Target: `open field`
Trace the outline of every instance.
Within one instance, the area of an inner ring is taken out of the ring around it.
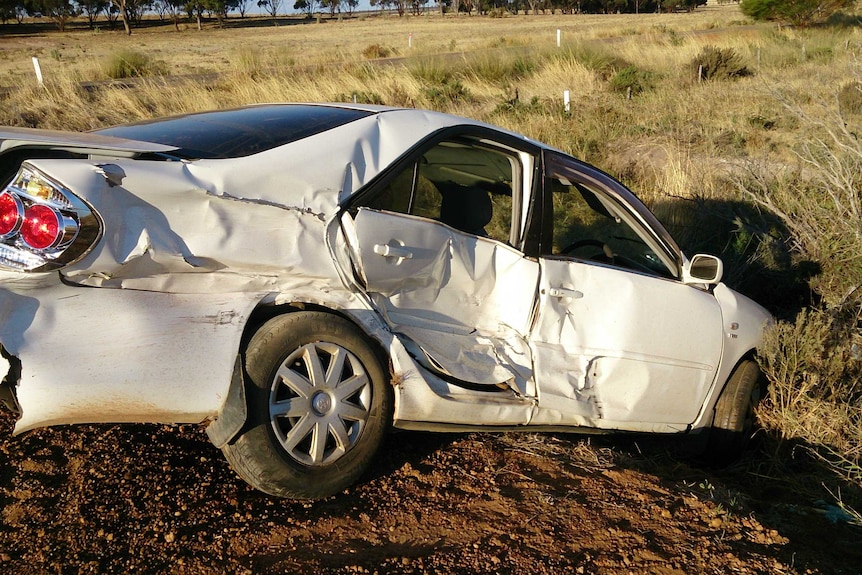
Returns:
[[[430,108],[477,118],[524,133],[596,164],[631,186],[658,214],[688,253],[709,252],[724,258],[727,283],[769,307],[781,321],[770,333],[759,357],[771,387],[758,415],[763,428],[740,463],[725,471],[709,470],[676,456],[673,444],[617,439],[595,442],[555,436],[428,436],[406,432],[389,441],[378,465],[360,486],[320,503],[279,502],[254,493],[238,480],[196,427],[88,426],[43,430],[10,439],[11,418],[0,419],[0,573],[105,572],[201,573],[225,572],[486,573],[859,573],[862,557],[862,335],[862,146],[856,136],[862,128],[862,28],[849,17],[823,28],[796,30],[746,22],[734,5],[702,8],[691,14],[511,16],[507,18],[366,16],[341,22],[261,21],[197,30],[193,24],[149,26],[127,37],[119,30],[0,36],[0,122],[7,125],[83,130],[150,117],[269,101],[351,101]],[[37,86],[30,58],[38,56],[46,83]],[[569,111],[562,104],[565,90],[572,96]]]
[[[164,64],[164,72],[171,74],[222,72],[246,67],[249,53],[257,55],[260,65],[278,67],[364,61],[363,50],[370,45],[379,45],[400,56],[436,54],[444,52],[481,50],[501,46],[553,46],[556,41],[556,30],[560,29],[563,40],[602,38],[661,33],[662,27],[669,26],[679,33],[716,28],[740,23],[743,19],[735,8],[709,7],[692,14],[621,16],[613,18],[598,15],[512,16],[507,18],[451,17],[441,18],[436,15],[400,18],[390,15],[368,14],[351,19],[314,21],[296,18],[280,20],[276,27],[271,19],[228,19],[223,30],[210,21],[201,32],[193,22],[180,24],[180,32],[169,22],[135,29],[129,38],[118,28],[112,32],[103,21],[99,31],[50,32],[31,35],[14,34],[16,25],[6,25],[4,37],[0,39],[0,86],[35,82],[31,57],[39,57],[46,76],[72,76],[84,81],[105,78],[102,66],[114,51],[137,50]]]

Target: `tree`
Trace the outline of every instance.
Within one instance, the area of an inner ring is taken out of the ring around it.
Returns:
[[[129,19],[129,13],[127,9],[127,0],[112,0],[113,5],[116,6],[119,16],[122,21],[125,31],[127,35],[131,35],[131,29]]]
[[[191,0],[185,4],[185,10],[190,18],[194,17],[196,21],[198,30],[202,30],[202,18],[203,12],[206,8],[203,3],[203,0]]]
[[[105,12],[106,19],[111,29],[113,30],[120,15],[120,11],[116,4],[109,2]]]
[[[78,8],[69,0],[42,0],[34,4],[34,8],[55,22],[61,32],[65,30],[66,23],[72,18],[78,15]]]
[[[294,9],[299,10],[305,13],[307,18],[312,18],[315,11],[317,7],[317,0],[297,0],[294,4]]]
[[[386,10],[391,3],[391,0],[370,0],[370,7],[379,7],[381,11],[381,15]]]
[[[344,7],[348,17],[352,17],[355,10],[359,4],[359,0],[343,0]]]
[[[173,23],[176,31],[179,31],[179,21],[180,15],[183,11],[185,4],[183,0],[158,0],[157,4],[159,12],[167,16]]]
[[[806,27],[812,24],[823,21],[843,9],[852,8],[857,0],[742,0],[741,9],[744,14],[756,20],[772,20],[784,22],[801,27]]]
[[[4,24],[8,23],[9,20],[14,19],[20,24],[26,11],[22,3],[18,0],[0,0],[0,20]]]
[[[86,16],[90,30],[94,28],[95,21],[100,13],[107,10],[109,4],[107,0],[77,0],[77,4],[82,13]]]
[[[139,24],[144,14],[151,9],[154,0],[125,0],[127,14],[132,22],[136,24]]]
[[[217,19],[219,27],[223,27],[223,20],[227,18],[227,13],[234,4],[231,0],[201,0],[202,7],[215,15]]]
[[[321,0],[321,6],[328,8],[331,18],[334,18],[335,14],[341,10],[342,0]]]
[[[265,10],[269,14],[274,18],[276,17],[281,8],[282,0],[258,0],[257,5]]]
[[[250,0],[235,0],[234,4],[234,8],[239,14],[241,18],[245,18],[248,8]]]

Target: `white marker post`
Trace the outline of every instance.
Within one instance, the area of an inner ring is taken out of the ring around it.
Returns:
[[[408,48],[412,48],[412,44],[413,34],[411,31],[408,36]]]
[[[561,31],[562,30],[558,29],[556,31],[556,42],[558,49],[561,45]]]
[[[565,90],[563,95],[565,112],[568,113],[570,112],[570,92],[569,90]]]
[[[43,78],[39,62],[37,57],[32,57],[32,61],[34,66],[36,76],[38,84],[41,86],[43,85]]]

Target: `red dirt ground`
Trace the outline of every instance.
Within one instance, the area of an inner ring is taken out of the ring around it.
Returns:
[[[581,437],[537,434],[450,434],[394,433],[388,437],[372,471],[356,486],[339,495],[317,502],[278,500],[255,491],[238,479],[198,426],[86,426],[46,429],[11,438],[12,416],[0,415],[0,573],[32,574],[53,573],[247,573],[451,573],[552,574],[566,573],[655,574],[794,573],[855,574],[862,572],[862,530],[845,523],[834,524],[809,501],[794,501],[784,482],[751,479],[745,467],[719,475],[675,461],[665,449],[627,439],[588,440]]]

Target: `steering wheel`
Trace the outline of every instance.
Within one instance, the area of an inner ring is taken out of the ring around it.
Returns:
[[[593,239],[581,239],[565,247],[561,253],[568,255],[577,250],[584,247],[590,246],[599,248],[602,254],[607,261],[613,263],[614,259],[614,254],[611,248],[606,243]],[[594,259],[593,257],[588,259]]]

